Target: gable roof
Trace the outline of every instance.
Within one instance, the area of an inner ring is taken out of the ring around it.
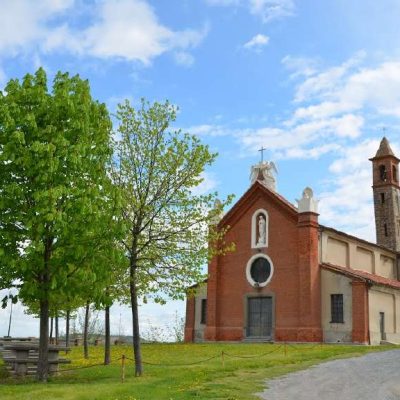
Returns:
[[[223,217],[217,226],[223,226],[243,209],[246,204],[248,204],[252,196],[259,192],[265,195],[281,207],[288,213],[293,217],[297,218],[298,210],[293,204],[288,201],[281,195],[269,189],[258,180],[256,180],[250,187],[239,199],[232,207]]]
[[[392,288],[400,290],[400,281],[393,279],[387,278],[373,274],[364,271],[346,268],[341,266],[335,265],[328,263],[321,263],[320,267],[342,275],[369,283],[375,285],[383,286]]]

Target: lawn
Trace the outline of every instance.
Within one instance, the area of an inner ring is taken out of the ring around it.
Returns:
[[[17,382],[5,376],[4,371],[0,371],[0,400],[51,400],[56,399],[75,400],[142,400],[221,399],[230,400],[237,399],[244,400],[257,398],[253,395],[262,390],[266,379],[300,369],[330,359],[360,355],[373,351],[389,349],[389,346],[372,347],[362,346],[323,345],[233,344],[143,344],[144,376],[135,379],[134,374],[131,348],[127,346],[112,346],[112,365],[81,368],[103,362],[103,347],[90,347],[90,360],[84,360],[82,356],[83,351],[81,347],[75,347],[66,357],[72,360],[71,365],[65,365],[64,369],[80,368],[75,370],[62,372],[45,385],[29,381]],[[125,382],[121,382],[121,358],[123,354],[130,358],[126,361]]]

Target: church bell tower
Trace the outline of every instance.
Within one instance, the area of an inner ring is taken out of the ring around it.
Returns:
[[[373,170],[373,190],[375,217],[377,244],[388,248],[395,251],[400,251],[400,191],[398,171],[399,160],[394,154],[389,144],[388,140],[384,137],[381,142],[375,157],[371,158]]]

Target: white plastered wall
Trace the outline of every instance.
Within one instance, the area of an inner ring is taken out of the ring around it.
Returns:
[[[355,238],[351,238],[345,235],[327,230],[322,232],[320,240],[320,259],[322,263],[327,263],[353,269],[360,270],[392,279],[397,279],[396,262],[396,257],[394,253],[363,241],[359,241]]]
[[[369,320],[370,340],[371,344],[376,345],[381,342],[380,321],[380,312],[384,313],[385,336],[387,341],[400,344],[400,293],[399,291],[377,286],[373,286],[369,291]]]
[[[342,275],[325,270],[321,270],[321,285],[322,317],[322,326],[324,338],[324,342],[338,343],[342,342],[347,343],[352,341],[352,288],[350,279]],[[343,294],[344,323],[331,323],[331,294]]]

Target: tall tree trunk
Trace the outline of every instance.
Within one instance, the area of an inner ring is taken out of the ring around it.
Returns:
[[[55,344],[58,345],[59,343],[59,322],[58,311],[56,311],[55,322]]]
[[[70,310],[68,309],[66,313],[66,347],[69,347],[70,345]]]
[[[83,344],[84,350],[84,358],[87,359],[89,358],[88,345],[88,336],[89,318],[89,314],[90,304],[87,300],[85,313],[84,328]]]
[[[105,365],[109,365],[111,361],[110,352],[110,306],[107,305],[105,308],[105,344],[104,363]]]
[[[136,282],[136,260],[131,260],[130,271],[130,293],[131,301],[132,317],[133,339],[133,345],[135,365],[135,376],[141,376],[143,372],[141,350],[140,335],[139,328],[138,305],[138,300]]]
[[[53,333],[54,319],[52,316],[50,319],[50,332],[49,337],[50,343],[52,343],[53,337]]]
[[[45,244],[44,261],[44,270],[39,279],[39,284],[42,289],[42,296],[39,303],[40,309],[40,325],[39,348],[37,372],[37,379],[42,382],[47,382],[49,372],[48,363],[49,329],[49,294],[50,272],[50,265],[52,243],[52,239],[47,239]]]
[[[49,335],[49,303],[47,299],[40,301],[40,326],[39,349],[38,362],[37,375],[37,379],[42,382],[47,382],[48,376],[48,357]]]

